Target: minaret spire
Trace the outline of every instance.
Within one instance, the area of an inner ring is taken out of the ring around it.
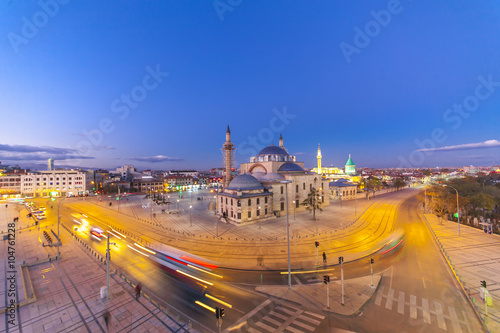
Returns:
[[[221,149],[222,151],[223,157],[224,179],[224,185],[225,189],[229,184],[232,179],[232,168],[234,160],[234,153],[235,147],[231,141],[231,134],[230,129],[228,124],[226,132],[226,140]]]
[[[284,148],[283,143],[283,138],[281,132],[280,134],[279,143],[279,147],[282,148]]]
[[[322,174],[321,160],[322,158],[320,146],[319,142],[318,144],[317,159],[318,163],[317,161],[317,170],[318,174]]]

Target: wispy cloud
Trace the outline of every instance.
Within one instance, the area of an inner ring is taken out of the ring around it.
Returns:
[[[94,159],[94,157],[88,156],[82,156],[78,154],[76,149],[45,146],[15,145],[0,144],[0,157],[2,160],[13,161],[39,161],[46,160],[49,158],[53,158],[60,161],[65,160],[90,159]],[[102,149],[113,149],[113,148],[102,146]]]
[[[155,163],[169,161],[182,161],[182,159],[178,158],[161,155],[155,155],[157,156],[145,157],[131,157],[130,159],[143,162]]]
[[[38,152],[42,153],[63,154],[71,154],[76,153],[76,149],[65,148],[61,148],[46,146],[38,146],[20,145],[16,145],[0,144],[0,151],[16,152],[21,153],[31,153]]]
[[[417,150],[418,151],[425,152],[448,151],[466,150],[475,149],[480,149],[489,148],[500,147],[500,142],[497,140],[488,140],[486,141],[477,143],[473,143],[457,145],[449,146],[434,148],[429,148]]]

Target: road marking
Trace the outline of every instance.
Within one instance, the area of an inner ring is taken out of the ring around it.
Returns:
[[[435,306],[438,323],[439,328],[446,330],[446,326],[443,313],[442,307],[440,303],[436,302],[434,302],[434,306]]]
[[[420,261],[418,259],[417,263],[418,262],[419,269],[422,270]]]
[[[275,325],[279,327],[281,324],[281,322],[278,322],[278,321],[274,319],[269,317],[270,316],[265,316],[262,320],[270,322],[270,323]]]
[[[299,326],[312,332],[316,329],[315,328],[311,326],[305,324],[299,321],[296,320],[291,323],[298,326]]]
[[[392,305],[394,297],[394,289],[389,289],[389,292],[387,296],[386,305],[385,307],[390,310],[392,309]]]
[[[414,295],[410,295],[410,317],[414,319],[417,319],[417,313],[416,300],[416,296]]]
[[[375,305],[380,306],[382,299],[382,295],[384,288],[385,287],[381,286],[379,291],[378,292],[375,302]]]
[[[398,304],[398,308],[397,312],[401,314],[404,314],[405,297],[405,293],[400,291],[399,293]]]
[[[460,333],[462,332],[461,328],[455,309],[452,307],[448,307],[449,312],[450,314],[451,320],[453,327],[455,333]]]
[[[391,268],[390,283],[389,287],[391,290],[392,286],[393,272],[394,270],[392,266]]]
[[[289,318],[281,314],[274,311],[272,311],[268,314],[270,315],[281,319],[285,321]]]
[[[269,332],[273,332],[276,330],[270,326],[269,326],[265,324],[260,321],[256,323],[256,325],[268,331]]]
[[[287,309],[280,306],[277,306],[276,309],[286,313],[290,315],[292,315],[296,312]]]
[[[261,333],[261,332],[251,327],[248,327],[247,330],[248,332],[253,333]]]
[[[262,303],[254,309],[241,318],[229,328],[224,331],[224,332],[228,332],[235,328],[236,327],[240,327],[243,323],[247,321],[247,319],[254,315],[267,305],[271,303],[271,300],[268,299]]]
[[[292,327],[289,326],[284,329],[287,331],[289,331],[293,333],[303,333],[303,331],[301,331]]]
[[[299,318],[305,321],[307,321],[313,324],[319,326],[321,322],[317,320],[313,319],[303,315],[300,315]]]
[[[322,320],[323,318],[324,320],[325,316],[315,313],[309,312],[310,311],[305,311],[306,314],[316,317]]]
[[[299,278],[295,276],[293,276],[294,279],[298,285],[302,285],[302,284]]]
[[[426,284],[424,279],[422,276],[422,280],[424,288],[426,288]]]
[[[424,322],[428,324],[431,324],[430,314],[429,311],[429,307],[428,300],[424,298],[422,298],[423,316]]]
[[[294,313],[292,312],[293,315],[277,329],[274,331],[277,333],[283,332],[285,329],[292,330],[293,328],[288,326],[292,323],[292,322],[296,320],[297,317],[301,315],[304,311],[303,310],[299,310]],[[281,310],[285,310],[285,309],[281,307],[277,307],[277,309]],[[294,330],[295,333],[295,331],[300,332],[299,330]]]

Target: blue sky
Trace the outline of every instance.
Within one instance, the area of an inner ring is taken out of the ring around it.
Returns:
[[[324,165],[343,166],[349,153],[358,167],[426,167],[500,164],[499,110],[500,100],[500,3],[495,1],[271,1],[226,0],[214,1],[69,1],[45,0],[29,3],[13,0],[0,3],[0,110],[3,120],[0,135],[0,161],[4,164],[44,163],[52,155],[58,165],[113,168],[130,162],[139,168],[168,169],[186,168],[207,169],[221,166],[221,149],[227,123],[232,129],[232,140],[238,148],[235,160],[244,162],[263,146],[278,144],[279,132],[283,133],[286,149],[309,167],[314,166],[317,146],[321,142]]]

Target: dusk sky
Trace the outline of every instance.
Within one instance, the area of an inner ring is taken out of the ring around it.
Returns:
[[[500,1],[488,1],[280,1],[219,0],[213,1],[26,1],[9,0],[0,3],[0,110],[3,119],[0,134],[0,162],[10,165],[46,164],[46,159],[53,156],[56,165],[111,168],[131,163],[140,169],[208,169],[222,166],[221,146],[229,123],[238,162],[245,162],[265,146],[278,143],[279,133],[283,133],[285,148],[307,167],[315,167],[317,145],[321,144],[324,166],[343,166],[350,153],[357,167],[435,167],[500,164]]]

